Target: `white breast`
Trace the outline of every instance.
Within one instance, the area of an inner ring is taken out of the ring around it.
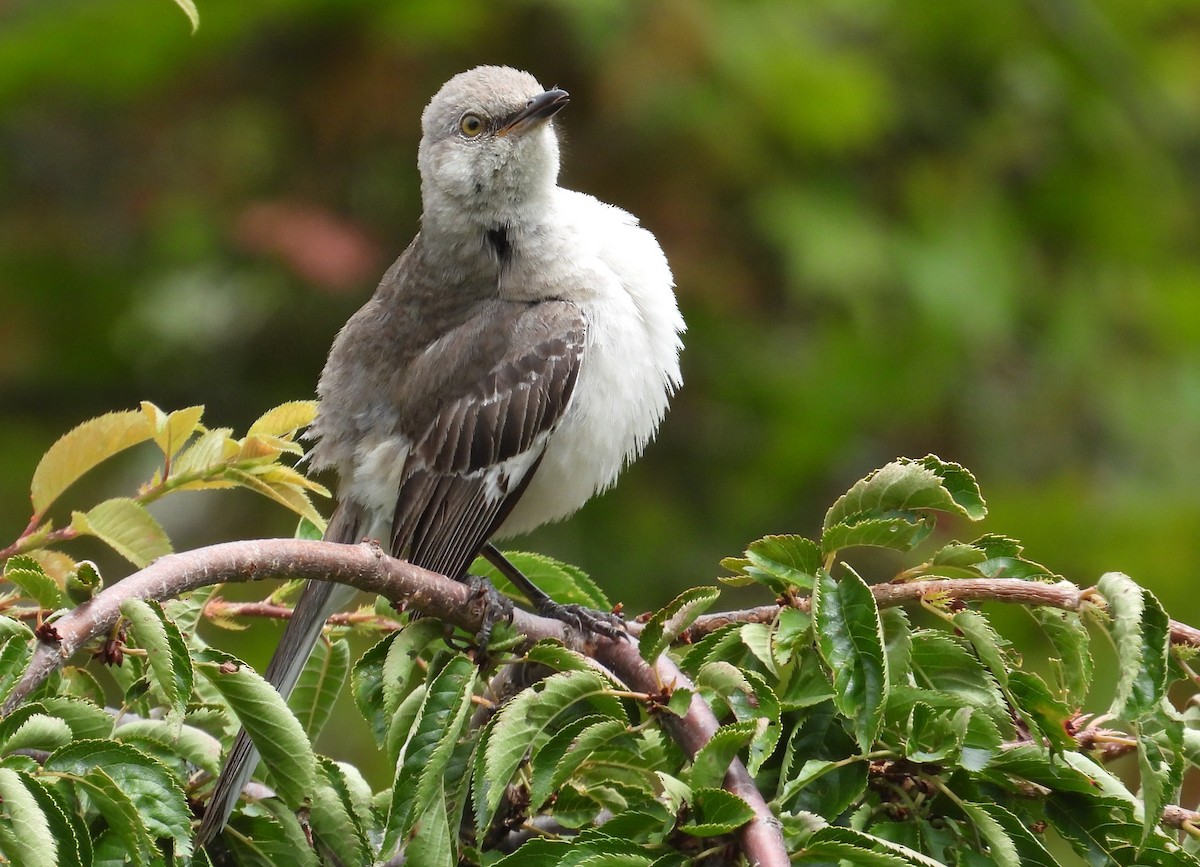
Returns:
[[[588,317],[588,343],[572,401],[561,425],[551,437],[539,469],[526,492],[497,534],[514,536],[573,513],[592,496],[610,486],[627,463],[637,457],[654,434],[666,410],[669,397],[681,384],[679,356],[684,325],[673,290],[673,279],[664,254],[652,234],[639,226],[632,215],[583,194],[560,189],[555,199],[554,243],[542,245],[549,255],[529,265],[537,269],[542,282],[548,279],[560,287],[559,297],[579,303]]]

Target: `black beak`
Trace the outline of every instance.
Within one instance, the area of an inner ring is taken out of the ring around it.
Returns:
[[[522,131],[553,116],[569,102],[569,93],[560,89],[552,89],[530,99],[523,108],[506,118],[496,134],[501,136]]]

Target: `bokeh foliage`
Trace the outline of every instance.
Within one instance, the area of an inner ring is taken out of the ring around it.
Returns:
[[[1031,554],[1083,584],[1118,568],[1155,590],[1178,618],[1196,622],[1200,609],[1190,593],[1200,522],[1200,14],[1192,0],[1030,0],[1006,3],[863,0],[680,0],[598,3],[350,0],[201,1],[198,32],[168,0],[25,0],[0,11],[0,520],[11,539],[25,526],[29,471],[56,436],[83,419],[150,399],[163,406],[206,405],[213,423],[242,429],[266,407],[310,395],[332,335],[416,230],[419,208],[415,153],[420,109],[444,78],[480,62],[512,63],[568,90],[564,182],[632,210],[659,236],[674,266],[688,323],[685,384],[658,442],[616,489],[572,521],[521,544],[580,564],[632,608],[658,607],[680,587],[710,578],[721,555],[766,532],[815,533],[830,495],[895,454],[937,452],[972,467],[990,493],[993,525],[1024,540]],[[205,492],[157,515],[180,547],[236,536],[291,533],[279,511],[252,511],[251,499]]]

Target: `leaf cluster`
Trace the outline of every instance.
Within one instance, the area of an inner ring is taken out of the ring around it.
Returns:
[[[117,628],[92,646],[94,657],[61,667],[0,723],[0,854],[18,864],[208,864],[214,854],[232,864],[371,865],[402,857],[411,864],[656,865],[737,863],[752,806],[725,788],[732,767],[743,767],[779,822],[793,863],[916,864],[1197,864],[1189,817],[1175,822],[1185,770],[1200,761],[1200,713],[1177,710],[1167,691],[1195,681],[1188,655],[1172,648],[1169,620],[1155,596],[1123,574],[1108,573],[1072,607],[1024,606],[1045,635],[1054,657],[1029,664],[980,607],[951,595],[948,582],[1064,584],[1012,540],[992,534],[961,543],[934,536],[938,516],[977,521],[987,512],[975,480],[964,467],[929,456],[895,461],[858,482],[829,508],[819,539],[769,535],[728,561],[726,583],[764,590],[774,607],[708,616],[721,587],[694,587],[642,620],[639,649],[648,663],[667,653],[685,678],[638,692],[591,658],[560,644],[499,636],[490,666],[481,670],[434,619],[401,617],[398,630],[362,621],[376,640],[354,661],[346,627],[336,627],[318,646],[288,702],[244,662],[207,644],[196,632],[213,587],[165,603],[128,600]],[[55,445],[35,473],[33,537],[52,538],[40,517],[74,479],[100,460],[138,442],[154,440],[165,461],[138,497],[208,486],[289,489],[300,496],[314,489],[277,459],[298,449],[293,435],[311,414],[307,407],[288,405],[261,418],[243,440],[199,427],[199,412],[119,414],[82,426]],[[4,564],[7,600],[0,621],[0,698],[11,693],[39,640],[25,620],[50,621],[100,584],[92,566],[75,563],[73,583],[52,573],[26,541]],[[263,756],[257,779],[210,853],[195,850],[192,834],[226,750],[242,726]],[[346,686],[371,732],[385,778],[317,753],[312,745]],[[909,560],[893,582],[922,582],[915,608],[885,607],[850,562],[862,545],[890,548]],[[608,607],[604,593],[579,570],[536,555],[514,554],[513,561],[560,600]],[[720,726],[691,754],[676,736],[696,700],[712,709]],[[1118,666],[1099,677],[1091,651],[1097,637],[1111,642]],[[1136,775],[1122,776],[1106,765],[1119,754],[1136,757]],[[1113,697],[1101,718],[1083,712],[1096,693]],[[289,496],[276,497],[317,522],[320,516]]]

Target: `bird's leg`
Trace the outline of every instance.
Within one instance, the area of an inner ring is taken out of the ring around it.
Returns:
[[[487,659],[487,647],[492,641],[492,631],[500,621],[512,623],[512,602],[492,586],[492,582],[474,575],[468,575],[463,580],[472,591],[472,596],[481,600],[484,610],[484,617],[479,625],[479,632],[475,634],[475,649],[480,663]]]
[[[491,542],[485,544],[481,552],[486,559],[527,598],[539,614],[558,620],[581,631],[595,633],[608,638],[615,638],[626,635],[623,621],[613,613],[600,611],[576,604],[562,604],[552,599],[507,559]]]

